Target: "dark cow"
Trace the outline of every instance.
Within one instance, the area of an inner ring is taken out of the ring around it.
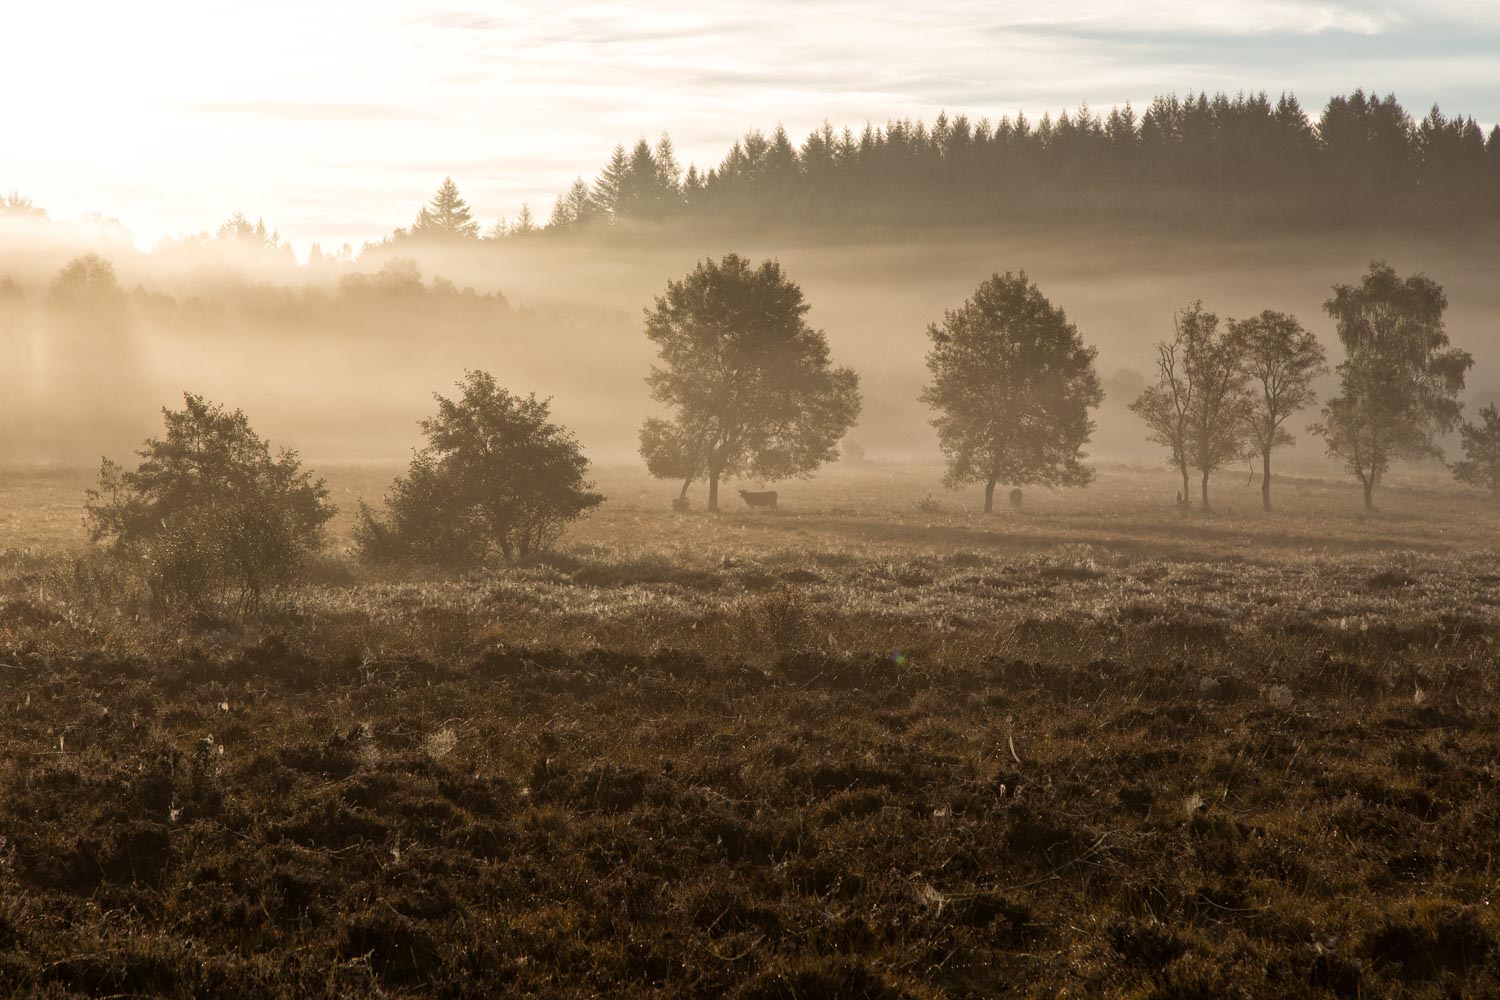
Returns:
[[[761,507],[766,507],[772,510],[777,510],[777,499],[778,495],[776,491],[755,492],[740,490],[739,494],[748,506],[752,508]]]

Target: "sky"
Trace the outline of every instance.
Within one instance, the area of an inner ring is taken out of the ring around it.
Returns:
[[[839,128],[895,118],[1056,112],[1087,102],[1095,111],[1169,92],[1295,92],[1309,110],[1355,88],[1394,93],[1419,116],[1434,103],[1489,125],[1500,119],[1500,4],[1490,0],[1403,0],[1367,3],[1288,0],[1078,0],[972,0],[716,3],[639,0],[630,4],[361,0],[138,0],[54,0],[6,9],[0,39],[0,91],[9,98],[0,131],[0,191],[25,194],[61,220],[97,212],[120,220],[144,248],[169,235],[211,230],[235,211],[263,219],[304,253],[310,242],[358,244],[406,224],[448,174],[486,226],[527,204],[541,217],[576,175],[592,178],[615,144],[669,132],[684,164],[714,165],[745,130],[784,124],[797,140],[826,119]]]

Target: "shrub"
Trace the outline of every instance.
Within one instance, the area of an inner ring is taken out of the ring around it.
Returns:
[[[157,609],[188,608],[248,611],[258,606],[266,594],[296,582],[308,557],[322,545],[322,528],[334,513],[325,487],[303,470],[294,451],[273,452],[254,431],[242,411],[229,412],[197,395],[185,394],[182,411],[164,410],[166,437],[148,439],[138,453],[143,462],[132,472],[107,459],[102,462],[98,487],[88,491],[86,508],[92,539],[141,571]]]
[[[439,415],[421,423],[429,445],[415,456],[406,476],[397,478],[386,497],[387,514],[383,519],[363,505],[355,534],[364,556],[375,561],[409,561],[451,566],[477,563],[496,550],[508,561],[541,552],[553,544],[565,525],[604,500],[584,478],[588,463],[573,435],[549,420],[549,401],[513,396],[485,372],[469,372],[459,386],[463,393],[457,401],[437,395]]]

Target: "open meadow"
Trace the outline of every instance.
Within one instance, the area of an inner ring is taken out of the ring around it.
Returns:
[[[147,615],[114,566],[89,554],[81,513],[86,471],[8,470],[0,480],[0,992],[52,995],[737,995],[749,997],[1128,996],[1479,996],[1500,993],[1500,742],[1500,511],[1434,474],[1392,474],[1370,516],[1348,479],[1279,478],[1276,513],[1261,513],[1259,487],[1231,468],[1216,478],[1216,514],[1178,513],[1169,470],[1105,466],[1089,490],[1027,491],[1022,508],[981,516],[978,490],[944,492],[939,468],[846,464],[781,489],[779,512],[749,511],[729,492],[723,515],[670,512],[671,488],[629,468],[595,470],[606,504],[573,526],[549,555],[464,574],[368,567],[348,553],[356,501],[378,502],[396,466],[320,467],[341,510],[310,585],[245,617]]]

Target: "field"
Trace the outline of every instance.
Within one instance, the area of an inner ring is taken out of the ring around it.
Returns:
[[[623,468],[598,473],[609,502],[540,561],[461,576],[375,571],[351,559],[343,515],[312,586],[247,619],[152,619],[85,550],[81,471],[10,470],[0,484],[0,993],[140,995],[735,995],[755,998],[946,996],[1480,996],[1500,994],[1500,743],[1500,513],[1432,473],[1395,475],[1368,516],[1351,481],[1285,478],[1269,515],[1242,471],[1217,478],[1216,514],[1177,513],[1169,472],[1109,466],[1088,491],[1029,492],[1023,508],[981,516],[976,494],[943,492],[937,468],[865,465],[778,487],[783,510],[670,513],[671,488]],[[323,468],[341,508],[378,497],[394,467]]]

